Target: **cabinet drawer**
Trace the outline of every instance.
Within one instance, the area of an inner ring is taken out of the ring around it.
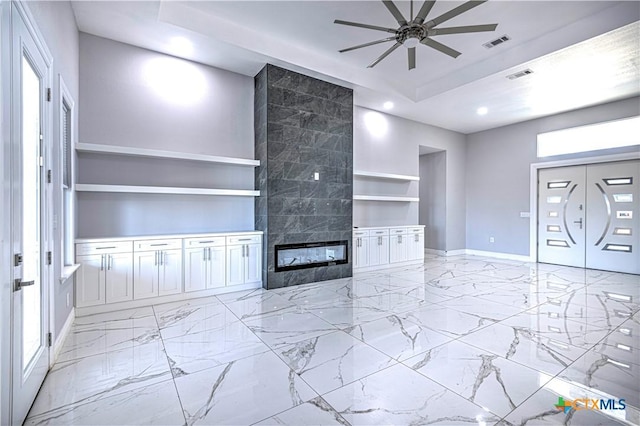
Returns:
[[[418,227],[414,228],[408,228],[407,231],[410,234],[419,234],[424,233],[424,228],[422,227]]]
[[[215,237],[190,238],[184,240],[184,244],[185,248],[200,247],[206,247],[225,246],[225,237],[217,236]]]
[[[389,231],[391,235],[400,235],[408,233],[406,228],[390,228]]]
[[[370,231],[354,231],[353,234],[354,237],[368,237]]]
[[[138,240],[134,241],[134,251],[152,251],[159,250],[182,249],[182,239],[167,239],[165,240]]]
[[[262,235],[244,235],[240,236],[226,236],[226,243],[229,245],[235,245],[252,244],[261,243],[262,239]]]
[[[373,230],[369,231],[370,235],[375,237],[378,236],[388,236],[389,234],[389,229],[380,229],[378,230]]]
[[[132,241],[118,241],[114,242],[94,243],[80,243],[76,244],[76,256],[89,255],[111,253],[124,253],[132,251],[133,243]]]

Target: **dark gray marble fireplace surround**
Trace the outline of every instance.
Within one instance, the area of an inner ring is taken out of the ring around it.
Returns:
[[[255,157],[262,163],[256,170],[256,187],[262,194],[256,198],[255,215],[255,229],[264,231],[263,269],[263,285],[266,290],[352,276],[352,254],[353,93],[350,89],[267,64],[255,77],[254,125],[255,129]],[[348,240],[348,263],[305,269],[275,272],[275,245]]]

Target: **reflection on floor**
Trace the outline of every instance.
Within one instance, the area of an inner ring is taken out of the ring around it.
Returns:
[[[443,257],[429,256],[421,267],[355,275],[356,277],[272,291],[255,290],[138,309],[78,318],[56,365],[47,378],[25,424],[206,424],[370,425],[446,424],[513,425],[564,424],[585,425],[638,424],[640,401],[640,276],[469,256]]]

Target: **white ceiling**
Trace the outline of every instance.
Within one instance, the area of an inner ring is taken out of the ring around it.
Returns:
[[[463,53],[456,60],[424,45],[417,46],[417,69],[408,71],[406,49],[402,46],[374,68],[366,67],[393,43],[381,44],[339,54],[340,49],[388,37],[388,33],[333,24],[338,19],[395,28],[397,23],[381,1],[301,1],[81,1],[72,3],[79,29],[85,32],[253,76],[268,62],[352,87],[356,104],[381,111],[384,101],[393,101],[395,106],[389,113],[464,133],[471,133],[560,112],[634,96],[640,94],[640,1],[490,1],[450,20],[439,27],[498,23],[497,31],[491,32],[437,36],[433,38]],[[459,1],[439,0],[426,19],[431,19],[463,3]],[[506,34],[512,39],[492,49],[485,49],[482,44]],[[507,75],[527,68],[534,74],[515,80],[506,79]],[[172,44],[174,37],[184,37],[192,43],[192,50]],[[409,1],[394,1],[408,18]],[[489,113],[480,117],[475,111],[482,106],[488,107]],[[423,2],[416,1],[413,8],[417,11]]]

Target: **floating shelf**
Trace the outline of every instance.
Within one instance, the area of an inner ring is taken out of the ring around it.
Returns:
[[[415,197],[390,196],[363,195],[354,195],[352,200],[369,201],[375,201],[398,202],[419,202],[419,198]]]
[[[354,171],[352,175],[357,176],[375,178],[392,180],[411,181],[419,181],[420,177],[418,176],[404,175],[384,173],[377,172],[361,171]]]
[[[75,190],[82,192],[98,192],[121,193],[135,193],[158,194],[175,194],[198,195],[238,196],[252,197],[256,197],[260,195],[260,191],[252,190],[211,189],[203,188],[160,187],[152,186],[109,185],[91,184],[75,184]]]
[[[75,147],[76,151],[83,152],[112,154],[153,158],[175,159],[196,161],[244,166],[256,167],[260,165],[260,161],[258,160],[230,157],[226,157],[197,154],[150,149],[98,144],[78,143]]]

